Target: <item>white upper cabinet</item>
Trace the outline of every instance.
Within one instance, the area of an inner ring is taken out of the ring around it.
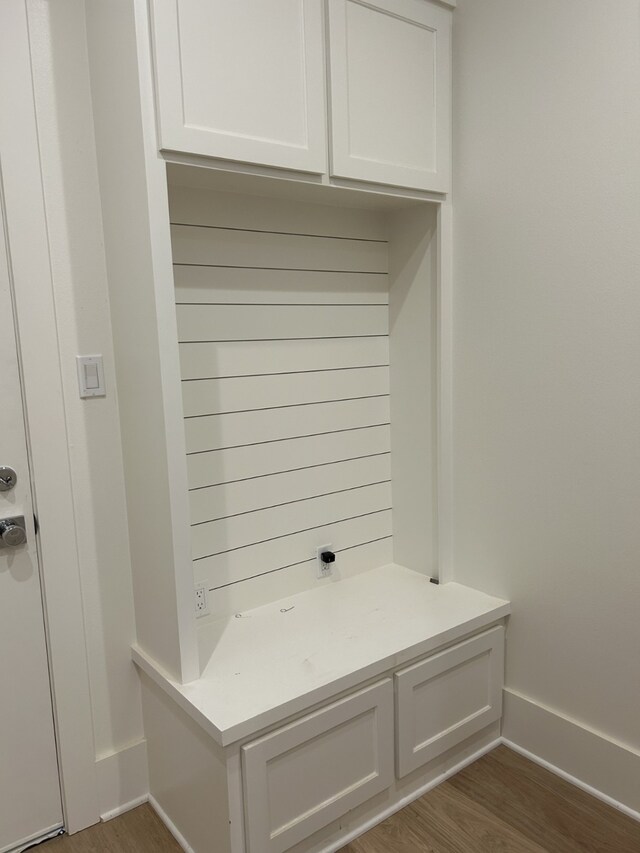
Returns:
[[[161,149],[321,174],[327,171],[327,146],[323,26],[323,4],[319,0],[152,0],[152,33],[159,119],[160,145]]]
[[[298,0],[151,0],[153,49],[160,149],[166,151],[226,160],[430,192],[447,193],[450,179],[451,0]],[[324,9],[328,9],[328,25],[325,32]]]
[[[425,0],[329,0],[330,102],[332,132],[331,172],[333,176],[437,192],[448,192],[450,176],[450,90],[451,10]]]

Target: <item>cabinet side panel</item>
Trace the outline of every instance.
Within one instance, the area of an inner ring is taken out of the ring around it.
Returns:
[[[193,590],[188,556],[187,523],[183,527],[185,561],[180,562],[180,523],[175,513],[180,477],[173,468],[171,442],[183,441],[179,412],[174,418],[167,394],[172,392],[165,367],[170,356],[161,342],[162,331],[175,313],[172,303],[168,215],[164,169],[159,162],[152,162],[154,186],[150,180],[148,156],[149,135],[153,136],[153,120],[138,81],[144,61],[136,35],[137,17],[142,7],[121,1],[111,3],[91,2],[87,3],[87,24],[101,199],[118,384],[118,397],[126,479],[126,494],[132,562],[138,643],[174,676],[187,680],[196,676],[195,645],[190,663],[183,651],[194,628],[193,609],[185,613],[184,588],[191,591],[187,604],[192,606]],[[167,306],[158,302],[158,289],[164,279],[167,284]]]
[[[397,212],[390,222],[390,318],[390,358],[392,481],[394,516],[394,561],[411,569],[437,576],[436,425],[436,355],[437,333],[436,312],[437,278],[435,241],[436,223],[435,206]]]
[[[215,851],[219,853],[231,853],[227,771],[224,757],[212,739],[156,685],[141,673],[143,710],[148,756],[150,793],[162,810],[194,851]]]

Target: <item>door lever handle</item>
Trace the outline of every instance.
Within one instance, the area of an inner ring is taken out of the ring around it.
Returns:
[[[24,516],[0,519],[0,545],[8,547],[16,547],[25,543],[27,539]]]
[[[0,491],[8,491],[14,488],[17,482],[17,475],[14,469],[8,466],[0,466]]]

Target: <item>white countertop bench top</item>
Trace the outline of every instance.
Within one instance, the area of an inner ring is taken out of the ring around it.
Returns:
[[[199,631],[202,677],[185,685],[170,679],[140,647],[133,647],[133,660],[223,746],[240,740],[386,671],[406,663],[498,621],[510,613],[508,602],[455,583],[435,585],[425,576],[394,564],[336,582],[321,581],[317,588],[245,612],[223,623],[211,623]]]

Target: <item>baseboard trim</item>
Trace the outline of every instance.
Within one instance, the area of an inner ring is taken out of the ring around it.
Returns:
[[[148,802],[148,794],[142,795],[121,805],[101,814],[100,819],[103,823],[109,821],[147,802]]]
[[[640,812],[635,811],[609,796],[556,766],[537,755],[509,740],[505,738],[501,738],[501,743],[505,746],[536,764],[551,772],[597,799],[609,805],[637,821],[640,822]]]
[[[500,745],[503,739],[499,737],[464,759],[445,772],[439,775],[364,823],[357,828],[348,832],[338,841],[333,841],[328,847],[323,849],[320,853],[335,853],[351,842],[424,795]]]
[[[186,840],[152,794],[148,794],[148,801],[149,803],[163,823],[183,850],[187,853],[195,853],[194,849],[188,844]]]
[[[3,847],[0,853],[24,853],[32,848],[52,839],[65,834],[65,830],[62,825],[56,824],[48,829],[27,837],[19,841],[16,845],[12,843],[9,847]]]
[[[142,740],[96,760],[96,774],[99,797],[100,820],[107,821],[130,810],[147,801],[149,791],[147,762],[146,741]]]
[[[503,744],[635,820],[640,822],[640,753],[581,725],[577,722],[510,689],[504,689],[504,714],[501,740]]]

